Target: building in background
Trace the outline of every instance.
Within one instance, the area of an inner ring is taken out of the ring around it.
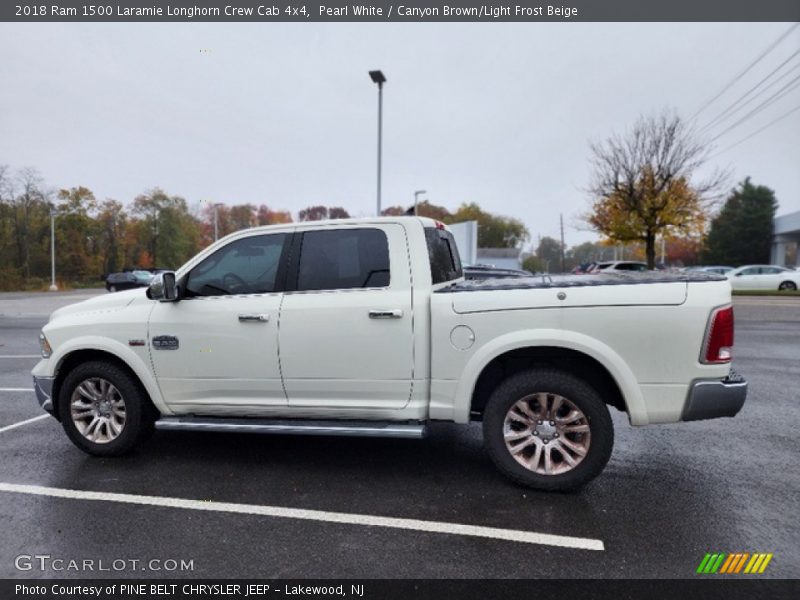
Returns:
[[[800,244],[800,211],[798,211],[781,216],[775,217],[773,224],[773,233],[771,259],[771,264],[794,267],[798,266],[798,247]]]
[[[447,225],[454,237],[459,253],[461,260],[464,265],[472,265],[477,264],[478,260],[477,255],[478,224],[475,220]]]
[[[493,267],[508,269],[522,269],[522,256],[523,252],[521,248],[477,248],[477,264],[495,266]]]

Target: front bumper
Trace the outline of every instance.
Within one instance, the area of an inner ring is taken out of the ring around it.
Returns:
[[[55,377],[45,376],[38,376],[34,375],[33,378],[34,389],[36,394],[37,399],[41,408],[52,415],[54,415],[54,407],[52,395],[52,390]]]
[[[690,387],[681,417],[683,421],[701,420],[722,417],[733,417],[739,412],[745,402],[748,386],[747,381],[732,369],[730,373],[724,380],[697,380]]]

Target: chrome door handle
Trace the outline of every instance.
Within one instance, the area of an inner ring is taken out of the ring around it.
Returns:
[[[265,322],[269,321],[269,314],[240,314],[237,319],[241,322]]]
[[[369,311],[369,318],[374,319],[393,319],[402,318],[403,314],[403,311],[399,309],[385,310],[373,309]]]

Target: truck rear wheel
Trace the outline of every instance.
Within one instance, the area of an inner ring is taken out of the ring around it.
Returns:
[[[549,491],[567,491],[579,488],[601,473],[610,457],[613,445],[613,425],[607,407],[597,392],[584,381],[568,373],[553,369],[531,369],[511,375],[497,387],[487,403],[483,417],[484,444],[490,456],[500,471],[515,482],[531,488]]]
[[[59,390],[59,412],[65,432],[74,444],[87,453],[98,456],[117,456],[127,453],[142,439],[153,431],[154,419],[149,402],[139,384],[129,373],[112,363],[104,361],[92,361],[80,365],[67,375]]]

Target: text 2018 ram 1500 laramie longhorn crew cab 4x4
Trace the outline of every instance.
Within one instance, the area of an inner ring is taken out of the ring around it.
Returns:
[[[600,473],[610,457],[614,435],[608,405],[626,412],[633,426],[736,415],[745,399],[748,384],[730,370],[733,323],[730,283],[714,274],[619,274],[464,281],[454,238],[443,224],[424,218],[400,217],[288,224],[235,232],[204,250],[176,272],[159,274],[149,288],[98,297],[54,311],[41,336],[43,358],[32,371],[39,404],[61,421],[69,438],[87,453],[103,456],[123,454],[155,429],[422,437],[427,421],[482,422],[485,446],[500,471],[521,484],[550,491],[576,488]]]

